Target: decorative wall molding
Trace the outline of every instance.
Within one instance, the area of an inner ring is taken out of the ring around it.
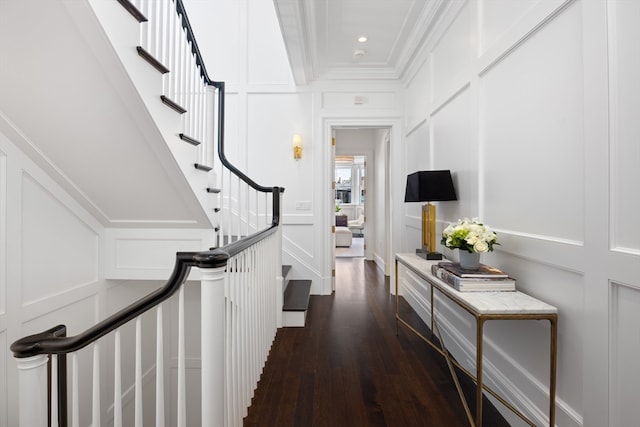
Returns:
[[[316,222],[315,214],[313,212],[306,214],[300,214],[284,213],[281,224],[285,226],[313,226]]]
[[[640,343],[635,339],[628,339],[628,337],[638,335],[640,320],[640,314],[637,309],[640,299],[640,284],[632,285],[613,282],[609,283],[610,289],[609,318],[610,340],[608,368],[610,372],[609,389],[609,426],[614,427],[622,427],[629,424],[624,420],[633,419],[638,414],[633,404],[636,396],[637,385],[640,380],[640,371],[637,366],[640,359]]]
[[[21,276],[23,305],[28,305],[34,302],[45,300],[69,289],[80,288],[96,282],[99,277],[99,255],[100,231],[95,225],[81,217],[79,213],[67,204],[55,188],[48,188],[24,169],[21,174],[20,191],[20,208],[21,222],[19,226],[22,264]],[[39,259],[35,259],[36,254],[47,254]]]
[[[214,245],[214,234],[213,230],[189,229],[106,229],[104,249],[105,253],[105,273],[107,279],[160,280],[165,280],[169,278],[175,262],[175,254],[180,251],[196,251],[207,250]],[[198,269],[192,269],[191,278],[197,277]]]
[[[569,5],[576,0],[546,0],[537,2],[538,3],[519,18],[502,36],[497,39],[496,43],[485,49],[478,59],[475,72],[478,76],[482,76],[516,49],[543,28]]]
[[[6,311],[7,291],[7,258],[7,160],[6,155],[0,148],[0,320]],[[2,328],[2,324],[0,322],[0,328]]]
[[[9,426],[8,395],[9,382],[8,377],[9,374],[7,369],[8,367],[7,358],[10,352],[6,351],[2,351],[0,354],[0,425],[5,426]],[[7,341],[7,336],[6,329],[0,324],[0,348],[7,349],[10,345]]]

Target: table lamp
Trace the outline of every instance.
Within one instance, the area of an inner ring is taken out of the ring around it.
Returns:
[[[416,249],[416,254],[428,260],[438,260],[442,259],[442,255],[436,251],[436,207],[429,202],[457,200],[451,174],[449,170],[436,170],[434,171],[419,171],[408,175],[407,180],[405,196],[405,202],[428,202],[422,206],[422,249]]]

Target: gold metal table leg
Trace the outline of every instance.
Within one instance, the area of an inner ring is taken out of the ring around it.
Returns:
[[[556,316],[549,319],[550,321],[550,373],[549,396],[550,409],[549,410],[549,423],[550,427],[555,427],[555,418],[556,406],[555,407],[556,396],[557,363],[557,338],[558,318]]]
[[[482,414],[483,392],[483,328],[485,319],[480,316],[476,318],[477,325],[476,338],[476,379],[477,383],[476,398],[476,427],[482,427]]]

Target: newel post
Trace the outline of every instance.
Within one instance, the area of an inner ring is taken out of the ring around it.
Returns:
[[[226,267],[218,268],[201,268],[201,360],[202,394],[201,398],[202,408],[202,427],[219,427],[224,425],[225,413],[225,338],[225,273]]]
[[[274,216],[278,216],[277,220],[278,226],[275,236],[275,245],[276,245],[274,254],[275,256],[276,276],[275,285],[276,305],[275,309],[276,317],[276,327],[281,328],[283,324],[284,284],[284,278],[282,275],[282,268],[283,263],[282,256],[282,227],[280,224],[280,207],[282,204],[284,193],[282,188],[275,187],[279,189],[273,193],[274,201]]]
[[[48,398],[47,394],[48,386],[48,375],[47,371],[48,359],[48,355],[37,355],[32,357],[20,358],[15,358],[18,370],[19,390],[19,414],[20,426],[37,427],[48,427]]]

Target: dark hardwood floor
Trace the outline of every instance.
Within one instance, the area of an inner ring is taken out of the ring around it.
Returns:
[[[422,426],[444,427],[469,426],[468,422],[443,358],[403,326],[397,336],[394,317],[395,300],[389,293],[389,282],[373,263],[360,258],[337,258],[336,263],[336,292],[330,296],[312,296],[306,328],[283,328],[278,332],[243,426],[284,427],[290,426],[301,427],[379,426],[400,427]],[[484,413],[483,425],[489,427],[509,426],[488,402],[483,405]],[[411,322],[428,335],[427,328],[406,304],[401,304],[403,318],[413,317]],[[465,384],[473,390],[473,384],[467,379]]]

